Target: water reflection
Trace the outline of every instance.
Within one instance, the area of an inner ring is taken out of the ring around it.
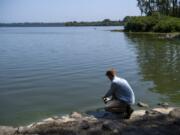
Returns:
[[[155,85],[151,90],[151,91],[159,93],[165,95],[167,98],[164,100],[166,101],[174,103],[180,105],[180,41],[179,39],[173,40],[163,40],[151,35],[129,34],[126,33],[125,35],[130,44],[134,45],[136,49],[137,57],[137,61],[139,65],[140,69],[140,73],[142,76],[144,80],[153,81]]]

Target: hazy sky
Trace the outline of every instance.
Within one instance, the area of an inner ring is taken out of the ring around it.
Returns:
[[[116,20],[123,19],[125,16],[130,15],[140,15],[140,12],[137,6],[137,0],[0,0],[0,22],[56,22],[75,21],[73,20],[80,21],[91,21],[102,20],[106,18],[108,18],[112,20]]]

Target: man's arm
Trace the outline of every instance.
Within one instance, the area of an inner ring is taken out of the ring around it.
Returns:
[[[113,83],[112,82],[111,87],[108,92],[107,92],[103,98],[106,98],[112,96],[115,90],[115,83]]]

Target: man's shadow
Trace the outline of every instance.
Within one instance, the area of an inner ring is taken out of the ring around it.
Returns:
[[[98,108],[98,109],[90,111],[86,111],[86,114],[91,115],[98,119],[112,119],[110,120],[124,119],[124,114],[122,113],[114,113],[106,111],[104,108]]]

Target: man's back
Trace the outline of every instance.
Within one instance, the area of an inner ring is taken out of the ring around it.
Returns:
[[[134,93],[131,87],[127,81],[125,79],[117,77],[116,75],[112,81],[111,88],[115,89],[113,91],[113,92],[116,99],[125,101],[126,102],[129,104],[134,104],[135,102],[135,98]]]

